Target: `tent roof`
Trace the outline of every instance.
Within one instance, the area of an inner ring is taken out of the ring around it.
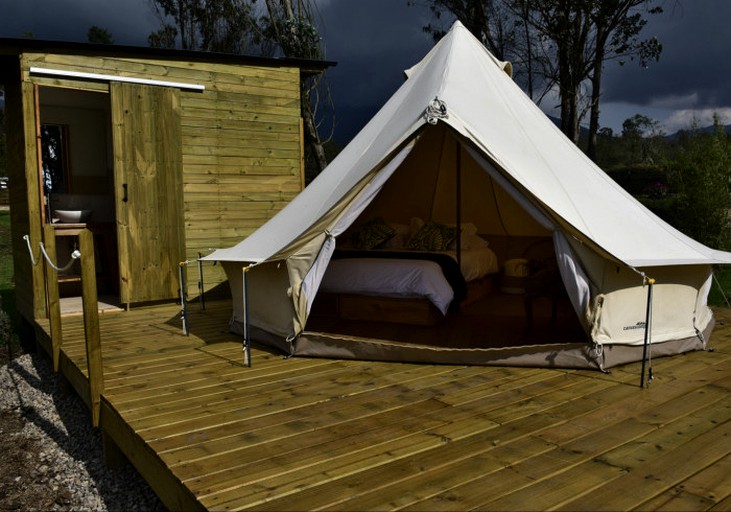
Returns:
[[[670,226],[648,210],[613,181],[556,128],[554,124],[511,79],[509,65],[498,61],[460,22],[456,22],[446,36],[416,65],[407,71],[407,80],[354,139],[312,183],[286,207],[252,235],[234,247],[216,251],[206,259],[255,263],[287,257],[286,249],[330,210],[360,181],[385,162],[426,124],[425,110],[436,97],[446,105],[447,116],[440,119],[467,140],[558,223],[565,226],[620,261],[635,267],[687,264],[731,263],[731,253],[713,250],[693,240]]]

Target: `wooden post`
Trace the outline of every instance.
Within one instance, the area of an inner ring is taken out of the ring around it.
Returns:
[[[83,229],[79,234],[79,241],[81,256],[82,299],[85,335],[92,421],[94,427],[99,427],[101,396],[104,386],[99,323],[97,290],[96,285],[96,272],[95,268],[93,234],[87,229]]]
[[[60,350],[63,342],[62,335],[62,331],[58,274],[57,270],[46,260],[45,266],[47,304],[51,339],[53,368],[55,373],[59,371],[59,364]],[[48,256],[51,262],[57,262],[57,257],[55,233],[54,227],[50,224],[44,225],[44,245]]]

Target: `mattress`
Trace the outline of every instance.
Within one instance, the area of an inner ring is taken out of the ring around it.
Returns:
[[[454,296],[454,291],[445,277],[439,264],[428,260],[391,259],[387,258],[347,258],[331,260],[320,287],[321,291],[329,293],[344,293],[401,298],[428,298],[445,316]]]

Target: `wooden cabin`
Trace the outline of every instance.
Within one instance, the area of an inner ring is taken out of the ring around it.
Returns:
[[[93,231],[99,292],[126,306],[180,298],[179,263],[239,241],[288,203],[304,186],[303,132],[300,111],[300,83],[308,73],[319,73],[331,63],[142,48],[0,38],[0,81],[4,84],[17,308],[28,321],[46,316],[43,264],[33,265],[25,238],[27,234],[36,260],[46,223],[55,227],[59,265],[68,261],[81,227]],[[73,267],[60,275],[62,296],[78,294],[78,278]],[[205,270],[205,290],[215,286],[226,278],[217,266]],[[198,267],[186,266],[189,296],[198,295]]]

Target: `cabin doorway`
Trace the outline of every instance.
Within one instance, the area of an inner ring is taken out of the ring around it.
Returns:
[[[111,302],[126,305],[175,299],[179,297],[178,266],[185,259],[180,112],[179,90],[172,88],[111,82],[108,92],[93,92],[85,90],[38,86],[38,150],[43,222],[55,226],[59,263],[62,267],[70,258],[79,231],[85,227],[94,233],[99,297]],[[79,264],[60,274],[62,298],[80,295]]]
[[[39,168],[42,204],[41,213],[43,224],[53,224],[56,236],[58,266],[65,267],[71,260],[71,254],[77,247],[77,234],[84,228],[91,230],[94,236],[98,294],[102,303],[119,303],[119,264],[117,247],[111,118],[109,94],[56,87],[39,86],[37,97],[37,107]],[[62,300],[67,304],[81,303],[80,267],[78,261],[59,274],[59,290]]]

